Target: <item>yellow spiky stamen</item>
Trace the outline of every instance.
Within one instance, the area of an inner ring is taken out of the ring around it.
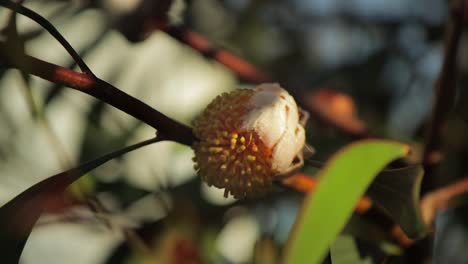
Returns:
[[[196,162],[195,168],[204,181],[209,185],[225,189],[225,197],[230,193],[237,198],[263,194],[271,189],[273,176],[277,173],[271,169],[271,150],[264,145],[255,131],[243,131],[241,128],[243,120],[248,110],[247,102],[254,93],[254,90],[238,90],[222,94],[213,100],[199,117],[195,120],[194,127],[195,135],[201,140],[193,145],[195,153],[194,161]]]

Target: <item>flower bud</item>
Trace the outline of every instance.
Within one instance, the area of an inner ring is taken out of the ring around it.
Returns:
[[[194,132],[200,141],[192,145],[195,152],[195,167],[198,173],[207,184],[225,189],[225,197],[230,193],[237,198],[262,194],[270,190],[274,179],[280,175],[288,172],[295,164],[295,160],[300,155],[305,144],[305,132],[303,127],[299,122],[299,115],[298,108],[293,98],[277,84],[262,84],[253,89],[242,89],[220,95],[213,100],[195,121]]]

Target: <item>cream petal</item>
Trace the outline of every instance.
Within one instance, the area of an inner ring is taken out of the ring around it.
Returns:
[[[255,89],[256,93],[248,102],[250,110],[248,114],[244,117],[242,129],[247,130],[255,131],[266,146],[272,148],[272,168],[280,173],[286,171],[290,166],[293,160],[302,149],[305,143],[305,134],[304,129],[299,123],[299,118],[298,109],[293,97],[276,83],[271,83],[258,85]]]

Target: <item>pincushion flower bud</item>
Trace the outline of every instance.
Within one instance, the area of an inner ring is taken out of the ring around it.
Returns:
[[[262,194],[270,190],[274,179],[294,168],[301,159],[302,150],[305,144],[305,132],[303,127],[299,122],[299,111],[294,99],[283,89],[277,84],[262,84],[253,89],[242,89],[220,95],[214,99],[194,122],[194,133],[200,141],[193,145],[197,172],[207,184],[225,189],[225,197],[230,193],[237,198]]]

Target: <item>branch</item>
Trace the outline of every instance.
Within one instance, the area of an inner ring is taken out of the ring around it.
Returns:
[[[432,115],[429,126],[426,133],[425,146],[423,156],[423,164],[426,173],[423,182],[422,195],[436,188],[435,175],[433,171],[434,167],[443,159],[442,150],[442,139],[445,120],[453,105],[456,92],[457,66],[457,56],[460,39],[462,31],[466,1],[462,0],[456,2],[453,9],[449,25],[447,29],[443,64],[437,80],[435,84],[435,100]]]
[[[454,99],[456,92],[457,64],[457,56],[460,39],[462,32],[466,2],[465,0],[455,0],[451,10],[451,14],[449,24],[446,30],[444,57],[442,67],[435,85],[435,99],[432,113],[429,125],[426,131],[426,135],[422,161],[425,173],[422,183],[421,192],[423,198],[422,202],[425,202],[424,198],[437,188],[435,168],[443,158],[442,147],[443,128],[445,123],[445,120],[453,105]],[[427,238],[419,241],[412,246],[405,254],[409,263],[427,263],[431,257],[433,245],[432,245],[434,238],[430,236]],[[431,213],[423,212],[423,216],[425,216],[426,220],[431,218]],[[428,206],[421,208],[427,211]]]
[[[421,203],[421,212],[423,216],[424,222],[429,226],[433,225],[433,223],[438,212],[447,210],[453,206],[454,200],[462,195],[468,193],[468,176],[458,181],[442,188],[436,190],[427,194],[422,198]]]
[[[273,82],[274,79],[247,61],[224,49],[219,48],[214,45],[206,38],[197,33],[190,30],[185,27],[170,26],[164,22],[155,22],[152,28],[148,28],[149,31],[157,29],[162,30],[174,38],[198,51],[203,55],[219,62],[234,72],[241,80],[253,83]],[[356,138],[364,138],[372,136],[364,124],[364,123],[356,119],[350,120],[344,118],[338,114],[324,113],[323,108],[330,102],[324,101],[310,100],[302,94],[295,95],[298,102],[302,105],[316,117],[328,124]]]
[[[248,82],[257,83],[270,82],[273,80],[267,74],[260,70],[250,63],[234,54],[226,50],[218,48],[211,44],[209,40],[197,33],[189,30],[187,28],[183,27],[170,26],[165,23],[157,23],[156,28],[165,32],[176,39],[198,51],[205,56],[214,59],[227,67],[237,74],[240,79]]]
[[[7,0],[0,1],[0,5],[25,16],[36,22],[49,32],[65,49],[71,56],[82,71],[82,72],[94,77],[94,75],[90,69],[75,50],[73,48],[70,44],[58,31],[50,22],[40,15],[32,10],[17,3]]]
[[[8,62],[11,66],[19,69],[25,72],[49,81],[69,87],[92,96],[115,107],[157,129],[159,134],[164,136],[165,139],[175,141],[190,146],[196,139],[192,132],[191,128],[170,118],[137,99],[129,95],[106,82],[96,77],[89,76],[88,74],[80,73],[74,71],[57,65],[40,60],[31,56],[26,55],[20,58],[12,57]],[[5,50],[0,44],[0,56],[6,57],[6,55],[1,53]]]

